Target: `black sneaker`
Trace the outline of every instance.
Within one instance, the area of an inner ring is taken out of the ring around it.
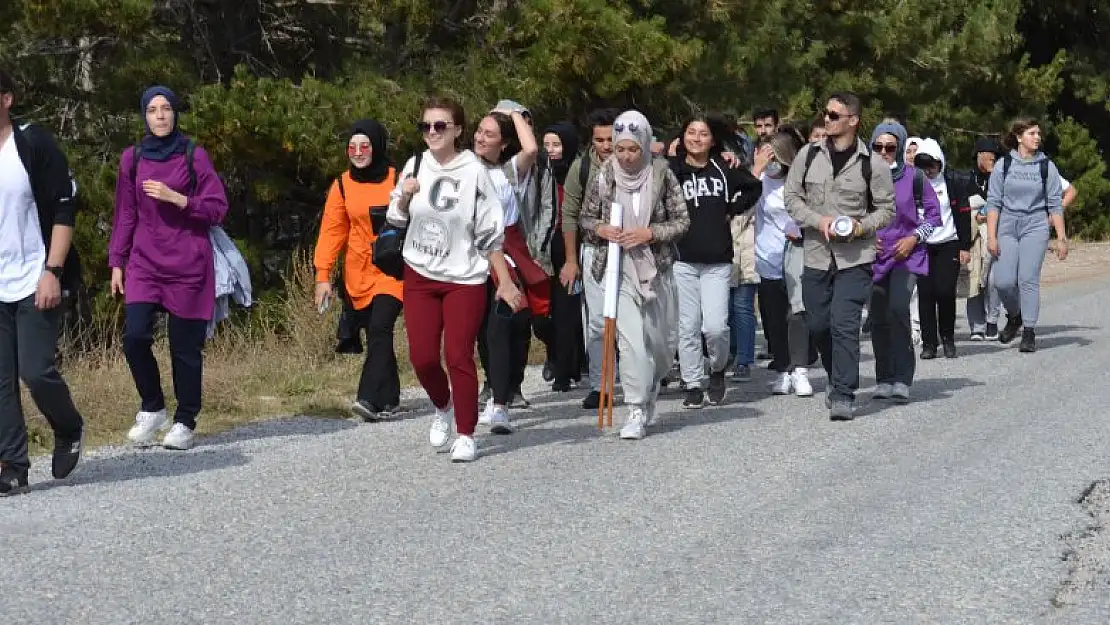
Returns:
[[[708,394],[708,400],[711,405],[718,406],[723,403],[727,389],[724,372],[712,373],[710,376]]]
[[[1017,336],[1023,324],[1020,314],[1015,316],[1008,316],[1007,324],[1006,325],[999,334],[998,341],[1004,344],[1007,344],[1013,341]]]
[[[354,415],[360,418],[365,422],[370,422],[377,421],[383,418],[380,409],[371,403],[365,400],[357,400],[351,405],[351,410]]]
[[[527,397],[524,395],[522,390],[518,387],[509,403],[508,407],[512,409],[530,409],[531,404]]]
[[[582,400],[582,409],[595,410],[600,406],[600,391],[593,390]]]
[[[19,494],[29,491],[28,480],[28,470],[13,467],[5,463],[0,463],[0,496],[5,496]]]
[[[571,381],[560,381],[558,380],[552,383],[552,392],[561,393],[565,393],[571,390]]]
[[[55,479],[64,479],[70,475],[78,465],[81,456],[83,444],[83,433],[75,440],[56,439],[55,442],[52,460],[52,474]]]
[[[946,359],[953,359],[958,357],[956,346],[953,340],[942,341],[943,347],[943,353]]]
[[[924,345],[921,350],[920,357],[921,360],[931,360],[937,358],[937,347],[930,345]]]
[[[977,342],[983,342],[986,338],[984,332],[972,332],[970,336],[970,340]]]
[[[850,421],[854,419],[854,412],[852,402],[845,400],[833,400],[829,410],[830,420],[835,421]]]
[[[379,409],[379,417],[382,419],[387,419],[391,417],[396,415],[400,410],[400,406],[397,404],[386,404]]]
[[[550,360],[546,360],[543,367],[542,373],[542,377],[545,382],[551,382],[555,379],[555,374],[553,364]]]
[[[985,339],[989,341],[993,341],[999,339],[999,329],[997,323],[987,323],[986,326]]]
[[[1035,332],[1034,328],[1023,328],[1022,338],[1019,347],[1019,351],[1023,353],[1033,353],[1037,351]]]
[[[705,396],[703,392],[700,388],[694,388],[687,391],[686,397],[683,403],[683,409],[702,409],[706,404]]]

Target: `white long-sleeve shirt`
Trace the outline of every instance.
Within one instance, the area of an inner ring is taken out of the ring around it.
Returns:
[[[762,279],[778,280],[783,279],[783,265],[787,234],[800,237],[800,230],[797,224],[790,216],[785,208],[784,193],[785,179],[776,179],[763,175],[761,178],[763,185],[762,195],[756,207],[755,235],[756,271]]]
[[[409,203],[407,212],[400,210],[403,182],[411,176],[415,159],[409,159],[392,194],[387,216],[388,221],[395,225],[408,227],[403,255],[405,261],[414,271],[431,280],[457,284],[483,284],[489,276],[488,253],[501,250],[504,234],[504,212],[498,190],[492,182],[488,169],[470,150],[463,150],[447,165],[440,165],[428,151],[424,153],[418,174],[419,190]]]

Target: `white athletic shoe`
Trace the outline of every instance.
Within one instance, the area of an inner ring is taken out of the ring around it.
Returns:
[[[145,412],[141,411],[137,414],[135,423],[128,433],[128,440],[136,446],[143,447],[149,447],[154,445],[157,432],[168,430],[173,425],[165,409],[164,409],[156,412]]]
[[[813,389],[808,377],[808,370],[798,366],[791,375],[791,381],[795,395],[799,397],[810,397],[814,395]]]
[[[446,410],[436,409],[434,419],[429,432],[429,443],[437,449],[443,447],[449,441],[454,421],[454,417],[453,408],[449,406]]]
[[[643,439],[646,435],[645,421],[647,420],[647,416],[643,408],[639,406],[630,406],[629,415],[627,420],[620,432],[620,438],[626,440],[638,440]]]
[[[778,377],[771,385],[771,391],[773,395],[789,395],[793,387],[791,373],[779,373]]]
[[[468,436],[460,435],[455,441],[451,448],[451,462],[472,462],[477,458],[478,454],[477,444],[472,437]]]
[[[162,445],[165,449],[178,450],[182,451],[191,449],[195,443],[194,432],[184,424],[178,423],[174,423],[172,427],[163,439]]]

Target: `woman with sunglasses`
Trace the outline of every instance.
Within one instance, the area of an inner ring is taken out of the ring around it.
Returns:
[[[498,109],[485,116],[479,124],[474,136],[474,152],[486,166],[503,208],[504,237],[503,250],[511,266],[510,275],[526,295],[524,306],[514,311],[494,297],[499,279],[495,274],[490,277],[488,289],[491,296],[486,309],[484,325],[479,341],[484,357],[484,364],[490,384],[491,395],[479,420],[480,424],[489,425],[493,434],[508,434],[513,431],[507,406],[523,382],[531,337],[531,321],[534,316],[547,316],[550,306],[550,282],[547,273],[531,256],[523,231],[518,224],[523,203],[532,181],[532,173],[539,151],[537,141],[528,122],[519,111],[510,112]]]
[[[351,303],[358,326],[366,330],[368,345],[352,412],[366,421],[388,418],[398,407],[400,400],[400,385],[394,348],[394,326],[402,309],[403,289],[401,281],[386,274],[373,263],[372,252],[374,243],[385,222],[385,215],[396,178],[387,150],[388,138],[385,128],[375,120],[365,119],[355,123],[348,135],[347,153],[350,166],[331,186],[324,209],[314,259],[316,272],[315,303],[322,308],[333,296],[331,273],[340,253],[345,255],[343,271],[345,292]]]
[[[690,221],[689,231],[676,243],[677,257],[673,269],[678,296],[679,320],[679,356],[682,378],[687,395],[682,407],[698,410],[708,404],[721,405],[726,393],[725,374],[730,352],[729,310],[734,261],[734,245],[731,228],[733,218],[749,210],[759,198],[760,182],[745,169],[732,169],[720,159],[728,128],[703,115],[686,120],[683,126],[675,155],[670,161],[671,169],[681,183]],[[709,361],[708,394],[703,389],[702,379],[706,368],[703,353],[703,336]],[[754,313],[750,321],[752,352],[754,348]]]
[[[473,437],[478,418],[478,386],[474,350],[487,300],[486,282],[491,270],[498,276],[497,298],[514,310],[521,308],[521,296],[512,279],[502,249],[504,236],[503,207],[486,165],[472,152],[461,148],[461,140],[465,125],[465,112],[456,101],[434,97],[425,103],[419,127],[428,150],[406,162],[399,185],[392,193],[387,216],[390,223],[407,228],[404,250],[404,316],[411,361],[416,374],[436,409],[428,440],[437,450],[450,442],[453,425],[459,434],[451,447],[452,462],[469,462],[476,459],[479,451]],[[441,367],[441,353],[445,356],[448,372]],[[418,157],[420,166],[414,175]]]
[[[619,116],[613,126],[614,155],[601,165],[598,182],[588,188],[578,221],[587,241],[600,249],[602,242],[619,244],[621,270],[616,319],[620,358],[618,363],[625,402],[629,407],[628,417],[619,435],[623,439],[642,439],[655,412],[660,383],[669,371],[676,347],[669,338],[676,320],[677,304],[672,269],[675,253],[673,244],[687,232],[690,222],[681,186],[665,159],[652,159],[650,148],[652,131],[647,119],[638,111],[628,111]],[[585,274],[586,279],[603,292],[608,253],[597,253]],[[622,211],[622,227],[610,225],[611,212],[615,207]]]
[[[929,275],[929,258],[925,242],[933,231],[941,226],[940,204],[936,193],[921,171],[905,162],[907,134],[904,127],[897,123],[884,123],[875,128],[871,141],[872,148],[891,168],[895,194],[895,214],[891,222],[876,233],[876,258],[872,266],[874,285],[870,301],[871,335],[875,357],[876,399],[889,399],[900,403],[908,401],[916,366],[911,329],[911,301],[917,279]]]

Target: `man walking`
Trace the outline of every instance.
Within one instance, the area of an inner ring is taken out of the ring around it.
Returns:
[[[894,212],[894,190],[891,172],[885,161],[857,136],[860,122],[861,105],[858,97],[849,92],[830,96],[825,112],[827,139],[800,151],[789,171],[785,187],[785,204],[792,218],[803,226],[805,268],[802,277],[803,299],[810,332],[818,347],[829,381],[826,400],[831,420],[851,420],[859,376],[861,313],[870,296],[872,285],[871,265],[875,257],[875,232],[888,224]],[[839,235],[832,229],[838,217],[847,217],[851,230]]]
[[[80,266],[71,245],[75,220],[76,189],[65,157],[51,135],[42,128],[13,121],[10,114],[14,100],[15,85],[11,76],[0,68],[0,496],[21,492],[28,488],[28,437],[21,404],[18,378],[24,381],[35,403],[50,424],[55,435],[52,471],[56,480],[67,477],[77,465],[81,453],[83,421],[56,366],[56,353],[62,315],[61,302],[64,289],[72,288],[80,278]]]

